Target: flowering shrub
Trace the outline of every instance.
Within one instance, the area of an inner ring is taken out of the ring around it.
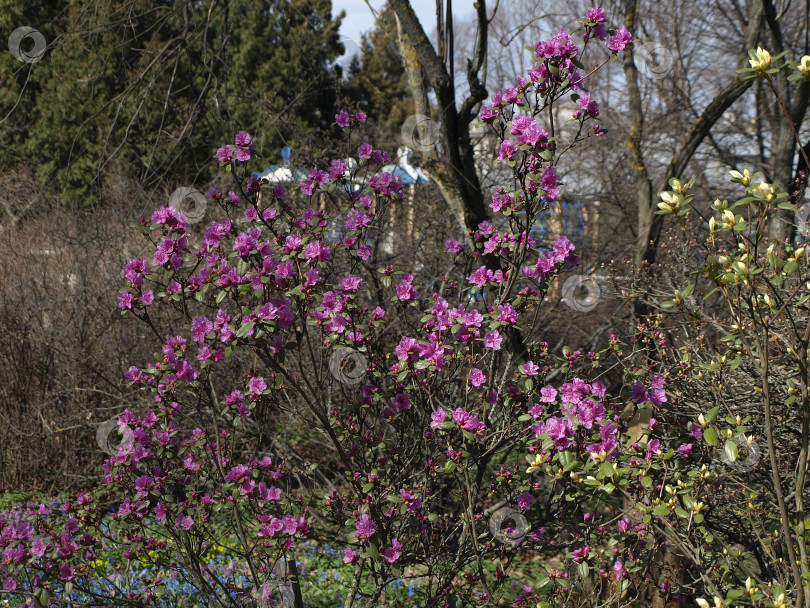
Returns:
[[[502,140],[497,161],[512,171],[512,183],[492,194],[493,222],[482,222],[472,234],[444,243],[454,269],[435,293],[420,293],[418,277],[389,266],[375,268],[369,236],[388,208],[402,200],[403,183],[380,168],[391,157],[363,141],[353,162],[336,158],[326,170],[315,166],[296,192],[254,181],[246,168],[254,152],[251,135],[241,132],[215,155],[234,176],[233,191],[208,193],[222,213],[198,238],[177,208],[163,207],[144,223],[144,234],[155,247],[151,259],[133,259],[126,265],[126,286],[118,295],[119,308],[153,327],[161,306],[171,306],[185,315],[187,328],[165,337],[157,360],[127,371],[129,384],[151,396],[155,410],[128,411],[118,419],[125,441],[104,466],[106,488],[53,508],[41,505],[19,524],[0,524],[3,590],[47,605],[50,599],[138,606],[172,601],[173,586],[152,568],[132,590],[104,573],[104,556],[111,551],[145,566],[165,566],[210,603],[238,606],[249,589],[258,602],[305,605],[296,558],[306,538],[342,547],[342,561],[353,569],[345,604],[442,606],[525,604],[629,605],[638,601],[651,581],[651,560],[670,521],[687,513],[699,525],[702,515],[686,484],[674,516],[660,501],[665,486],[675,477],[686,479],[690,446],[664,444],[654,436],[655,418],[638,441],[628,440],[628,417],[622,412],[666,407],[665,376],[652,365],[633,366],[638,345],[664,338],[642,326],[632,348],[614,336],[599,352],[551,351],[535,321],[552,280],[578,260],[573,243],[561,236],[548,251],[539,251],[529,228],[561,190],[558,152],[600,131],[596,98],[584,89],[582,51],[600,38],[614,56],[632,43],[629,31],[607,32],[604,12],[596,6],[583,22],[583,49],[564,31],[536,45],[536,67],[480,110],[480,117]],[[318,453],[300,453],[301,444],[257,446],[250,420],[257,409],[284,405],[307,427]],[[228,573],[208,567],[210,551],[225,546],[241,565]],[[345,220],[337,238],[330,231],[330,213],[313,209],[313,196],[325,196]],[[569,96],[574,103],[569,129],[553,128],[553,110]],[[366,116],[342,112],[335,118],[350,142]],[[419,581],[410,599],[396,599],[394,581]],[[235,373],[228,365],[237,351],[248,352],[254,364]],[[538,572],[518,581],[518,567],[532,559]],[[231,392],[219,395],[213,380],[229,380]],[[350,353],[359,370],[342,367]],[[102,508],[104,498],[115,502],[110,512]],[[664,584],[666,595],[682,593]]]

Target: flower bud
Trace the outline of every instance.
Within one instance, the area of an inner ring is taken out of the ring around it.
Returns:
[[[773,201],[775,197],[776,193],[776,188],[772,185],[765,182],[762,182],[757,185],[757,193],[764,199],[769,203]]]
[[[730,171],[732,178],[732,182],[736,183],[740,183],[746,187],[750,184],[751,176],[749,170],[745,169],[742,173],[738,171],[734,170]]]
[[[810,56],[806,55],[801,58],[801,60],[797,66],[797,70],[806,78],[810,78]]]
[[[752,68],[758,72],[763,73],[769,69],[771,62],[771,56],[768,51],[758,47],[754,55],[755,58],[748,59]]]

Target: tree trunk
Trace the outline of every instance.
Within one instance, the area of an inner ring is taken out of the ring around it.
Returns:
[[[779,107],[779,125],[770,160],[771,172],[771,182],[779,187],[780,191],[787,191],[794,195],[797,189],[791,181],[794,165],[794,158],[798,142],[796,136],[802,125],[810,95],[810,86],[807,80],[800,80],[792,100],[786,70],[780,70],[773,78],[776,90],[781,100]],[[792,239],[794,226],[794,215],[790,210],[777,209],[769,225],[769,235],[773,240],[783,241]],[[765,16],[772,34],[774,47],[772,51],[775,56],[784,50],[781,30],[773,3],[769,0],[765,4]],[[773,92],[766,89],[766,93],[773,96]],[[796,199],[790,202],[797,203]]]
[[[397,16],[401,32],[400,38],[411,87],[416,101],[416,110],[419,114],[428,86],[434,90],[438,105],[437,117],[441,134],[441,156],[434,150],[428,151],[423,167],[437,184],[446,202],[463,227],[465,232],[477,229],[477,225],[489,218],[474,160],[474,153],[468,128],[474,118],[474,108],[487,97],[487,92],[477,77],[485,60],[488,24],[485,0],[477,1],[478,23],[476,57],[468,61],[467,75],[471,93],[457,109],[455,85],[451,73],[428,39],[408,0],[391,0],[390,4]],[[452,28],[452,23],[446,23],[445,29]]]
[[[752,84],[752,80],[744,80],[736,73],[729,83],[710,103],[695,122],[676,153],[670,161],[664,174],[653,189],[640,148],[643,134],[643,118],[638,83],[638,71],[631,53],[625,53],[624,66],[630,105],[631,125],[627,140],[638,196],[638,235],[635,251],[635,260],[638,267],[644,262],[651,264],[656,260],[658,242],[663,226],[663,216],[657,215],[657,194],[666,188],[670,177],[681,177],[693,155],[719,118]],[[763,16],[763,0],[754,0],[751,5],[739,67],[747,67],[747,50],[756,45]],[[626,27],[630,29],[636,25],[639,0],[625,0]]]

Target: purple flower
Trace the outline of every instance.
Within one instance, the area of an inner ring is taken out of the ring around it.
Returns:
[[[518,508],[522,511],[526,511],[530,509],[535,499],[532,495],[526,492],[517,497],[517,502]]]
[[[596,102],[591,99],[591,94],[586,92],[581,95],[577,100],[577,104],[580,108],[594,117],[597,117],[599,113],[599,106]]]
[[[668,400],[665,390],[661,388],[651,388],[649,392],[649,399],[656,405],[660,405]]]
[[[602,23],[606,21],[606,13],[604,9],[600,8],[597,3],[593,8],[589,9],[586,14],[586,18],[590,21],[596,23]]]
[[[502,141],[502,143],[497,156],[498,160],[512,160],[512,158],[517,149],[514,143],[508,140]],[[493,206],[494,211],[498,211],[501,209],[497,209]]]
[[[447,253],[458,253],[463,250],[465,244],[453,238],[451,238],[447,240],[444,243]]]
[[[489,123],[493,121],[497,116],[497,112],[490,106],[482,106],[479,114],[479,118],[484,122]]]
[[[632,399],[640,404],[646,402],[649,398],[649,393],[640,381],[637,381],[632,388]]]
[[[412,406],[409,394],[405,393],[400,393],[393,398],[393,403],[397,411],[402,411],[411,409]]]
[[[469,376],[471,383],[476,387],[480,386],[485,383],[486,383],[487,379],[482,370],[477,368],[473,368],[470,373]]]
[[[500,350],[503,338],[497,330],[493,330],[485,334],[484,342],[484,346],[491,349],[496,350]]]
[[[690,458],[692,449],[693,449],[693,444],[689,443],[690,444],[684,444],[679,447],[678,450],[682,457],[686,459]]]
[[[626,533],[632,527],[632,523],[628,518],[623,518],[617,522],[617,524],[621,532]]]
[[[233,481],[237,481],[249,473],[250,471],[249,467],[242,465],[235,465],[226,475],[224,479],[227,482]]]
[[[46,552],[48,547],[46,543],[42,539],[38,538],[32,543],[31,553],[37,557],[43,557]]]
[[[606,16],[605,10],[597,4],[586,13],[586,18],[591,22],[596,24],[593,27],[593,34],[603,41],[607,34],[605,26]]]
[[[494,279],[493,271],[485,266],[481,266],[478,270],[474,271],[471,275],[466,278],[471,283],[480,288],[486,284],[488,280]]]
[[[586,546],[584,547],[580,547],[574,550],[573,554],[573,560],[575,563],[579,563],[586,559],[590,551],[590,547]]]
[[[177,515],[175,522],[176,527],[181,528],[188,530],[194,525],[194,519],[190,516],[187,515],[185,516],[181,513]]]
[[[555,199],[559,194],[560,190],[558,185],[559,181],[559,175],[554,167],[548,166],[540,179],[539,185],[546,191],[546,197],[550,199]]]
[[[267,388],[267,385],[263,377],[254,377],[250,379],[248,391],[250,395],[257,396],[261,395]]]
[[[431,414],[432,421],[430,425],[432,429],[439,427],[441,423],[445,421],[448,415],[446,411],[440,408]]]
[[[340,110],[338,114],[335,117],[338,126],[342,128],[348,127],[350,123],[350,118],[348,113],[344,110]]]
[[[397,538],[392,538],[392,548],[386,548],[382,553],[383,557],[388,563],[392,563],[396,562],[399,558],[401,554],[402,545]]]
[[[247,132],[243,131],[239,131],[235,138],[235,143],[237,147],[235,151],[236,159],[241,162],[245,162],[251,159],[251,154],[254,150],[253,140]]]
[[[373,152],[373,148],[370,144],[366,142],[361,145],[358,149],[358,157],[361,159],[370,159]]]
[[[396,297],[400,300],[415,300],[417,296],[416,292],[412,285],[413,280],[414,278],[412,274],[406,273],[402,278],[396,289]]]
[[[539,371],[539,368],[533,361],[529,361],[523,365],[522,368],[523,373],[530,377],[537,376]]]
[[[613,567],[613,571],[616,578],[617,582],[619,582],[624,578],[625,574],[624,566],[621,560],[617,559]]]
[[[365,540],[371,537],[377,530],[377,526],[369,516],[370,515],[363,513],[355,524],[356,530],[355,537],[362,540]]]
[[[124,290],[118,294],[118,307],[124,309],[131,309],[132,307],[133,295],[128,291]]]
[[[233,155],[233,151],[232,147],[228,145],[224,145],[217,150],[216,157],[219,162],[229,162]]]
[[[547,385],[540,390],[541,397],[541,401],[545,403],[554,403],[556,399],[557,394],[557,390],[551,386]]]
[[[359,559],[360,553],[354,550],[353,548],[349,547],[344,550],[344,556],[343,561],[347,564],[354,564]]]
[[[614,34],[607,43],[607,48],[614,53],[616,53],[623,50],[632,43],[632,34],[624,27],[622,27],[614,33]]]

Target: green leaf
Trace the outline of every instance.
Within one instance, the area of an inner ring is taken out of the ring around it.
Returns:
[[[657,505],[653,510],[653,514],[660,517],[663,516],[668,516],[669,514],[669,509],[667,506],[663,505]]]
[[[687,519],[690,517],[689,513],[687,512],[683,509],[679,507],[676,507],[675,511],[676,515],[677,515],[682,518]]]
[[[653,479],[648,476],[644,476],[646,477],[641,478],[641,483],[644,488],[649,489],[653,486]]]
[[[714,428],[709,428],[705,429],[703,437],[706,443],[712,447],[716,447],[719,442],[717,433]]]
[[[703,298],[704,303],[706,300],[707,299],[716,292],[717,292],[719,288],[716,288],[708,292]]]
[[[248,334],[254,326],[254,321],[250,321],[247,323],[243,324],[237,332],[236,335],[237,338],[243,338],[248,335]]]
[[[584,579],[588,578],[590,570],[587,562],[583,561],[578,565],[578,573],[580,578]]]
[[[712,422],[716,419],[719,412],[719,407],[713,407],[705,416],[705,420],[708,422]]]
[[[738,456],[738,449],[737,444],[730,440],[727,440],[724,447],[724,451],[727,459],[731,462],[735,462]]]

